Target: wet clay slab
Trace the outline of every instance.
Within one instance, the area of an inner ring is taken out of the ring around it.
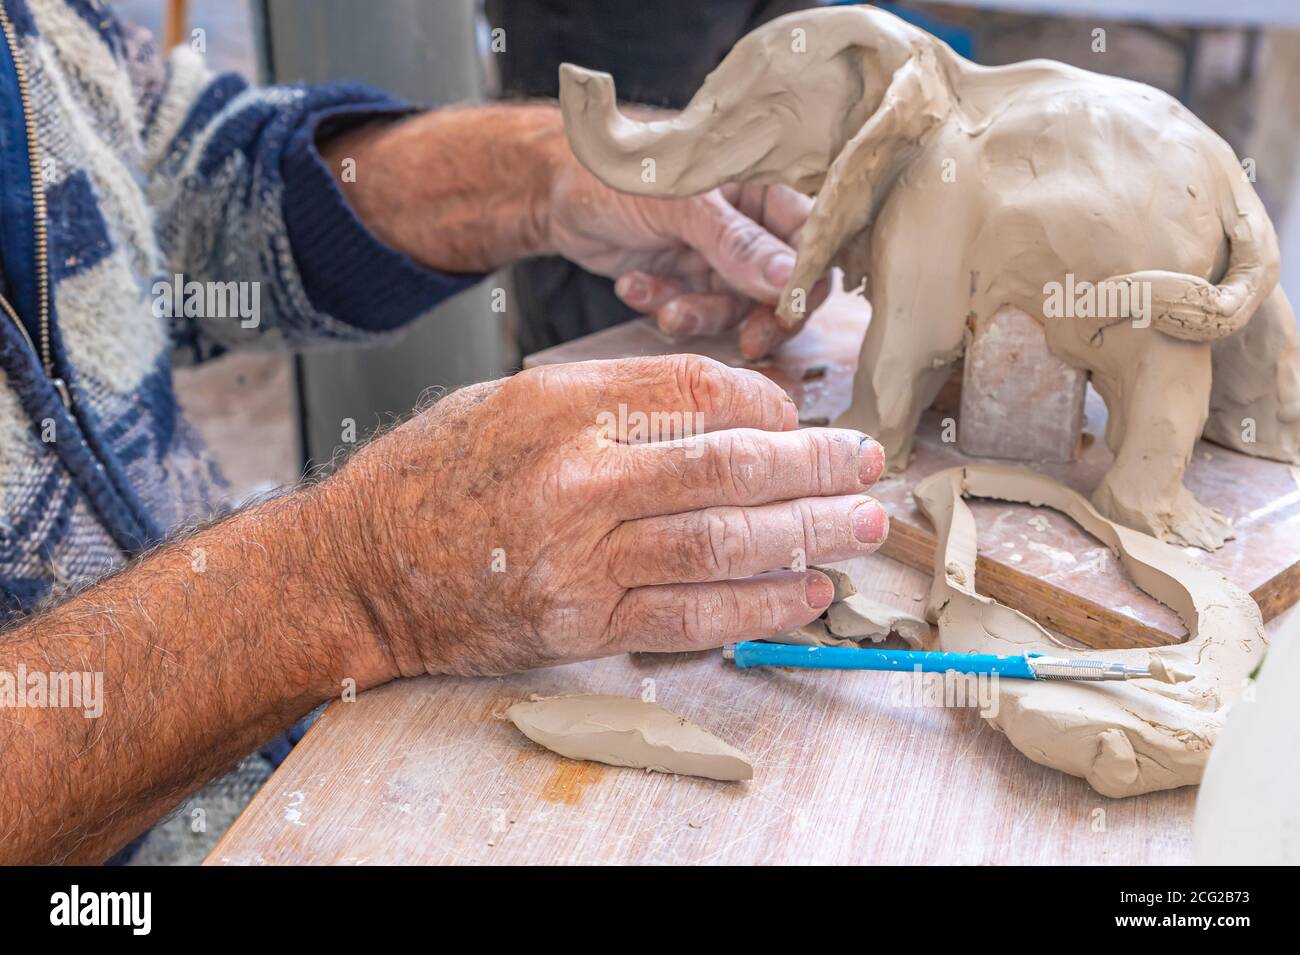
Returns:
[[[1062,514],[1025,505],[976,500],[970,502],[979,534],[978,572],[980,591],[1025,613],[1043,625],[1087,645],[1096,647],[1153,646],[1181,641],[1186,635],[1177,615],[1135,587],[1110,551]],[[1232,522],[1237,537],[1212,553],[1189,547],[1183,552],[1219,572],[1254,597],[1267,621],[1300,600],[1300,471],[1288,465],[1256,459],[1201,440],[1187,469],[1186,484],[1200,500],[1222,511]],[[859,348],[869,320],[869,306],[860,298],[837,292],[809,321],[806,328],[771,360],[757,366],[741,360],[732,335],[674,343],[663,336],[647,321],[630,322],[530,356],[525,366],[591,359],[695,352],[734,366],[756,367],[791,393],[807,423],[831,422],[849,406]],[[942,438],[956,433],[944,420],[957,414],[931,408],[916,431],[913,458],[905,473],[883,480],[873,493],[886,505],[893,523],[883,553],[929,573],[936,543],[934,529],[913,502],[912,491],[920,480],[945,468],[977,462],[1006,463],[966,456]],[[1040,472],[1088,496],[1114,460],[1104,441],[1105,404],[1090,390],[1086,408],[1085,449],[1076,463],[1039,466]]]

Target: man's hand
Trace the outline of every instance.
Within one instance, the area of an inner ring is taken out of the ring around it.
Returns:
[[[833,599],[830,580],[816,571],[767,571],[850,558],[876,550],[888,531],[885,513],[865,492],[880,476],[884,464],[881,446],[857,432],[832,429],[796,430],[795,406],[769,379],[694,355],[540,367],[501,381],[463,389],[365,448],[320,490],[352,548],[345,572],[391,663],[391,676],[425,673],[492,674],[625,652],[696,650],[773,635],[811,622]],[[657,419],[699,437],[634,444]]]
[[[676,336],[711,335],[739,325],[741,354],[760,359],[791,334],[777,319],[773,310],[794,268],[794,249],[811,207],[810,199],[784,186],[730,186],[690,198],[662,199],[628,196],[610,189],[580,166],[569,150],[558,109],[546,105],[516,105],[448,109],[345,131],[320,144],[321,153],[355,211],[379,238],[428,266],[454,272],[486,271],[530,255],[559,254],[596,273],[616,278],[616,293],[630,307],[655,316],[662,330]],[[827,293],[825,280],[810,292],[807,310],[811,314]],[[355,177],[343,178],[344,158],[354,161]]]
[[[186,794],[324,700],[408,674],[493,673],[631,651],[695,650],[773,634],[812,621],[833,599],[829,578],[815,571],[766,571],[847,558],[875,550],[888,528],[883,510],[864,494],[884,469],[881,447],[855,431],[795,428],[794,406],[770,380],[694,356],[550,366],[459,391],[364,448],[334,476],[172,541],[65,602],[0,632],[0,671],[93,676],[103,685],[96,709],[18,707],[0,720],[0,750],[19,771],[0,775],[0,862],[99,861],[144,829]],[[646,434],[665,421],[652,413],[669,413],[669,434]]]
[[[811,208],[811,199],[785,186],[729,186],[690,198],[659,199],[627,195],[611,190],[571,159],[558,172],[550,199],[548,241],[559,253],[593,272],[616,278],[615,292],[626,305],[655,317],[661,330],[675,337],[715,335],[738,325],[741,354],[750,359],[762,358],[793,333],[778,321],[774,308],[793,271],[799,234]],[[819,304],[826,291],[825,282],[814,290],[810,311]]]

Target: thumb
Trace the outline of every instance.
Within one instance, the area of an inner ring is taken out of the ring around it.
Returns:
[[[792,248],[757,222],[742,213],[723,198],[720,192],[714,191],[692,201],[683,221],[680,237],[700,254],[724,283],[743,295],[768,305],[775,305],[794,271],[796,254]]]

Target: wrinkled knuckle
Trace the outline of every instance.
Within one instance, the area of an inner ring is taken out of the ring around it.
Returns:
[[[771,452],[755,436],[738,432],[727,437],[720,445],[720,453],[716,463],[719,483],[736,502],[751,500],[763,486],[766,474],[772,469]]]
[[[836,492],[837,462],[840,457],[842,448],[836,436],[828,432],[810,431],[807,438],[806,465],[810,483],[818,495],[825,496]]]
[[[640,602],[624,602],[617,610],[610,629],[615,635],[614,642],[631,640],[635,650],[653,650],[670,645],[678,635],[679,615],[674,611]]]
[[[703,521],[697,545],[701,561],[698,567],[708,575],[697,579],[730,578],[742,574],[750,549],[751,534],[748,517],[742,509],[721,509],[706,515]]]
[[[526,394],[531,395],[549,392],[563,385],[564,373],[555,366],[542,366],[523,370],[505,379],[502,385],[503,392],[514,395]]]
[[[711,579],[728,560],[726,539],[727,531],[725,519],[716,514],[703,514],[695,521],[691,532],[683,536],[678,552],[677,570],[681,580],[696,582]]]
[[[798,531],[805,553],[816,553],[831,549],[835,542],[824,539],[817,516],[817,512],[810,502],[802,501],[791,505],[792,512],[791,516],[792,524]]]
[[[730,631],[730,621],[735,619],[736,607],[734,597],[729,594],[729,589],[717,589],[696,598],[687,598],[682,606],[682,634],[690,643],[712,646],[724,643]]]
[[[523,370],[500,381],[495,391],[482,393],[479,401],[494,397],[500,401],[499,409],[505,409],[505,416],[513,423],[526,420],[537,421],[549,418],[557,411],[568,404],[577,383],[573,375],[563,373],[559,365]]]
[[[686,582],[699,582],[711,579],[727,559],[725,519],[714,513],[703,513],[687,521],[682,533],[675,536],[673,544],[665,550],[671,554],[669,569],[674,580]]]
[[[737,377],[736,391],[738,401],[742,401],[750,405],[763,408],[764,412],[763,418],[779,424],[784,414],[785,395],[780,386],[759,372],[751,369],[741,369],[736,371]]]
[[[738,261],[750,261],[756,258],[764,244],[765,236],[762,229],[751,222],[730,222],[723,230],[719,238],[719,246],[722,253],[729,258]]]
[[[778,591],[774,586],[760,589],[752,604],[753,622],[753,628],[756,632],[766,634],[773,634],[781,630],[784,617],[782,600]]]
[[[644,553],[644,549],[638,549],[632,543],[632,535],[627,532],[627,525],[621,525],[615,531],[604,538],[598,546],[596,554],[597,563],[605,568],[605,573],[611,583],[620,588],[627,590],[637,585],[646,560],[638,558],[637,554]]]
[[[730,462],[730,451],[725,438],[720,442],[708,445],[705,453],[700,459],[699,469],[693,469],[696,479],[692,481],[692,490],[699,491],[720,492],[734,500],[732,477]]]
[[[670,543],[662,550],[666,573],[665,575],[675,581],[692,582],[707,579],[714,557],[711,547],[710,533],[705,528],[691,527],[686,532],[675,535]]]
[[[725,365],[712,359],[697,355],[680,355],[675,360],[675,370],[678,381],[678,390],[687,406],[684,410],[697,409],[707,416],[724,410],[730,390],[728,378],[729,372]]]

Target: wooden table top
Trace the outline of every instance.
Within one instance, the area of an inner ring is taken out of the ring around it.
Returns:
[[[717,653],[634,655],[493,679],[428,678],[399,682],[330,706],[212,852],[208,864],[305,863],[914,863],[1161,864],[1190,862],[1194,788],[1114,801],[1100,796],[1083,781],[1040,766],[1020,754],[973,709],[919,705],[904,692],[907,676],[884,673],[774,670],[736,671]],[[530,695],[594,692],[647,697],[717,733],[755,759],[755,778],[747,783],[723,783],[566,760],[528,741],[503,715],[508,706]],[[789,391],[806,415],[834,416],[846,406],[866,317],[860,305],[839,294],[763,370]],[[879,554],[846,564],[862,592],[903,609],[922,614],[931,574]],[[531,357],[529,364],[681,350],[636,322]],[[730,335],[690,346],[732,364],[740,362]]]
[[[711,654],[634,655],[492,679],[428,678],[404,681],[331,705],[212,852],[207,864],[626,863],[903,863],[1150,864],[1190,862],[1193,787],[1119,800],[1101,797],[1081,780],[1033,764],[971,710],[920,706],[902,694],[899,674],[780,670],[736,671]],[[754,780],[725,783],[570,761],[526,740],[503,715],[507,706],[530,695],[568,692],[644,695],[706,727],[754,757]],[[845,565],[868,595],[920,613],[929,576],[878,554]]]

